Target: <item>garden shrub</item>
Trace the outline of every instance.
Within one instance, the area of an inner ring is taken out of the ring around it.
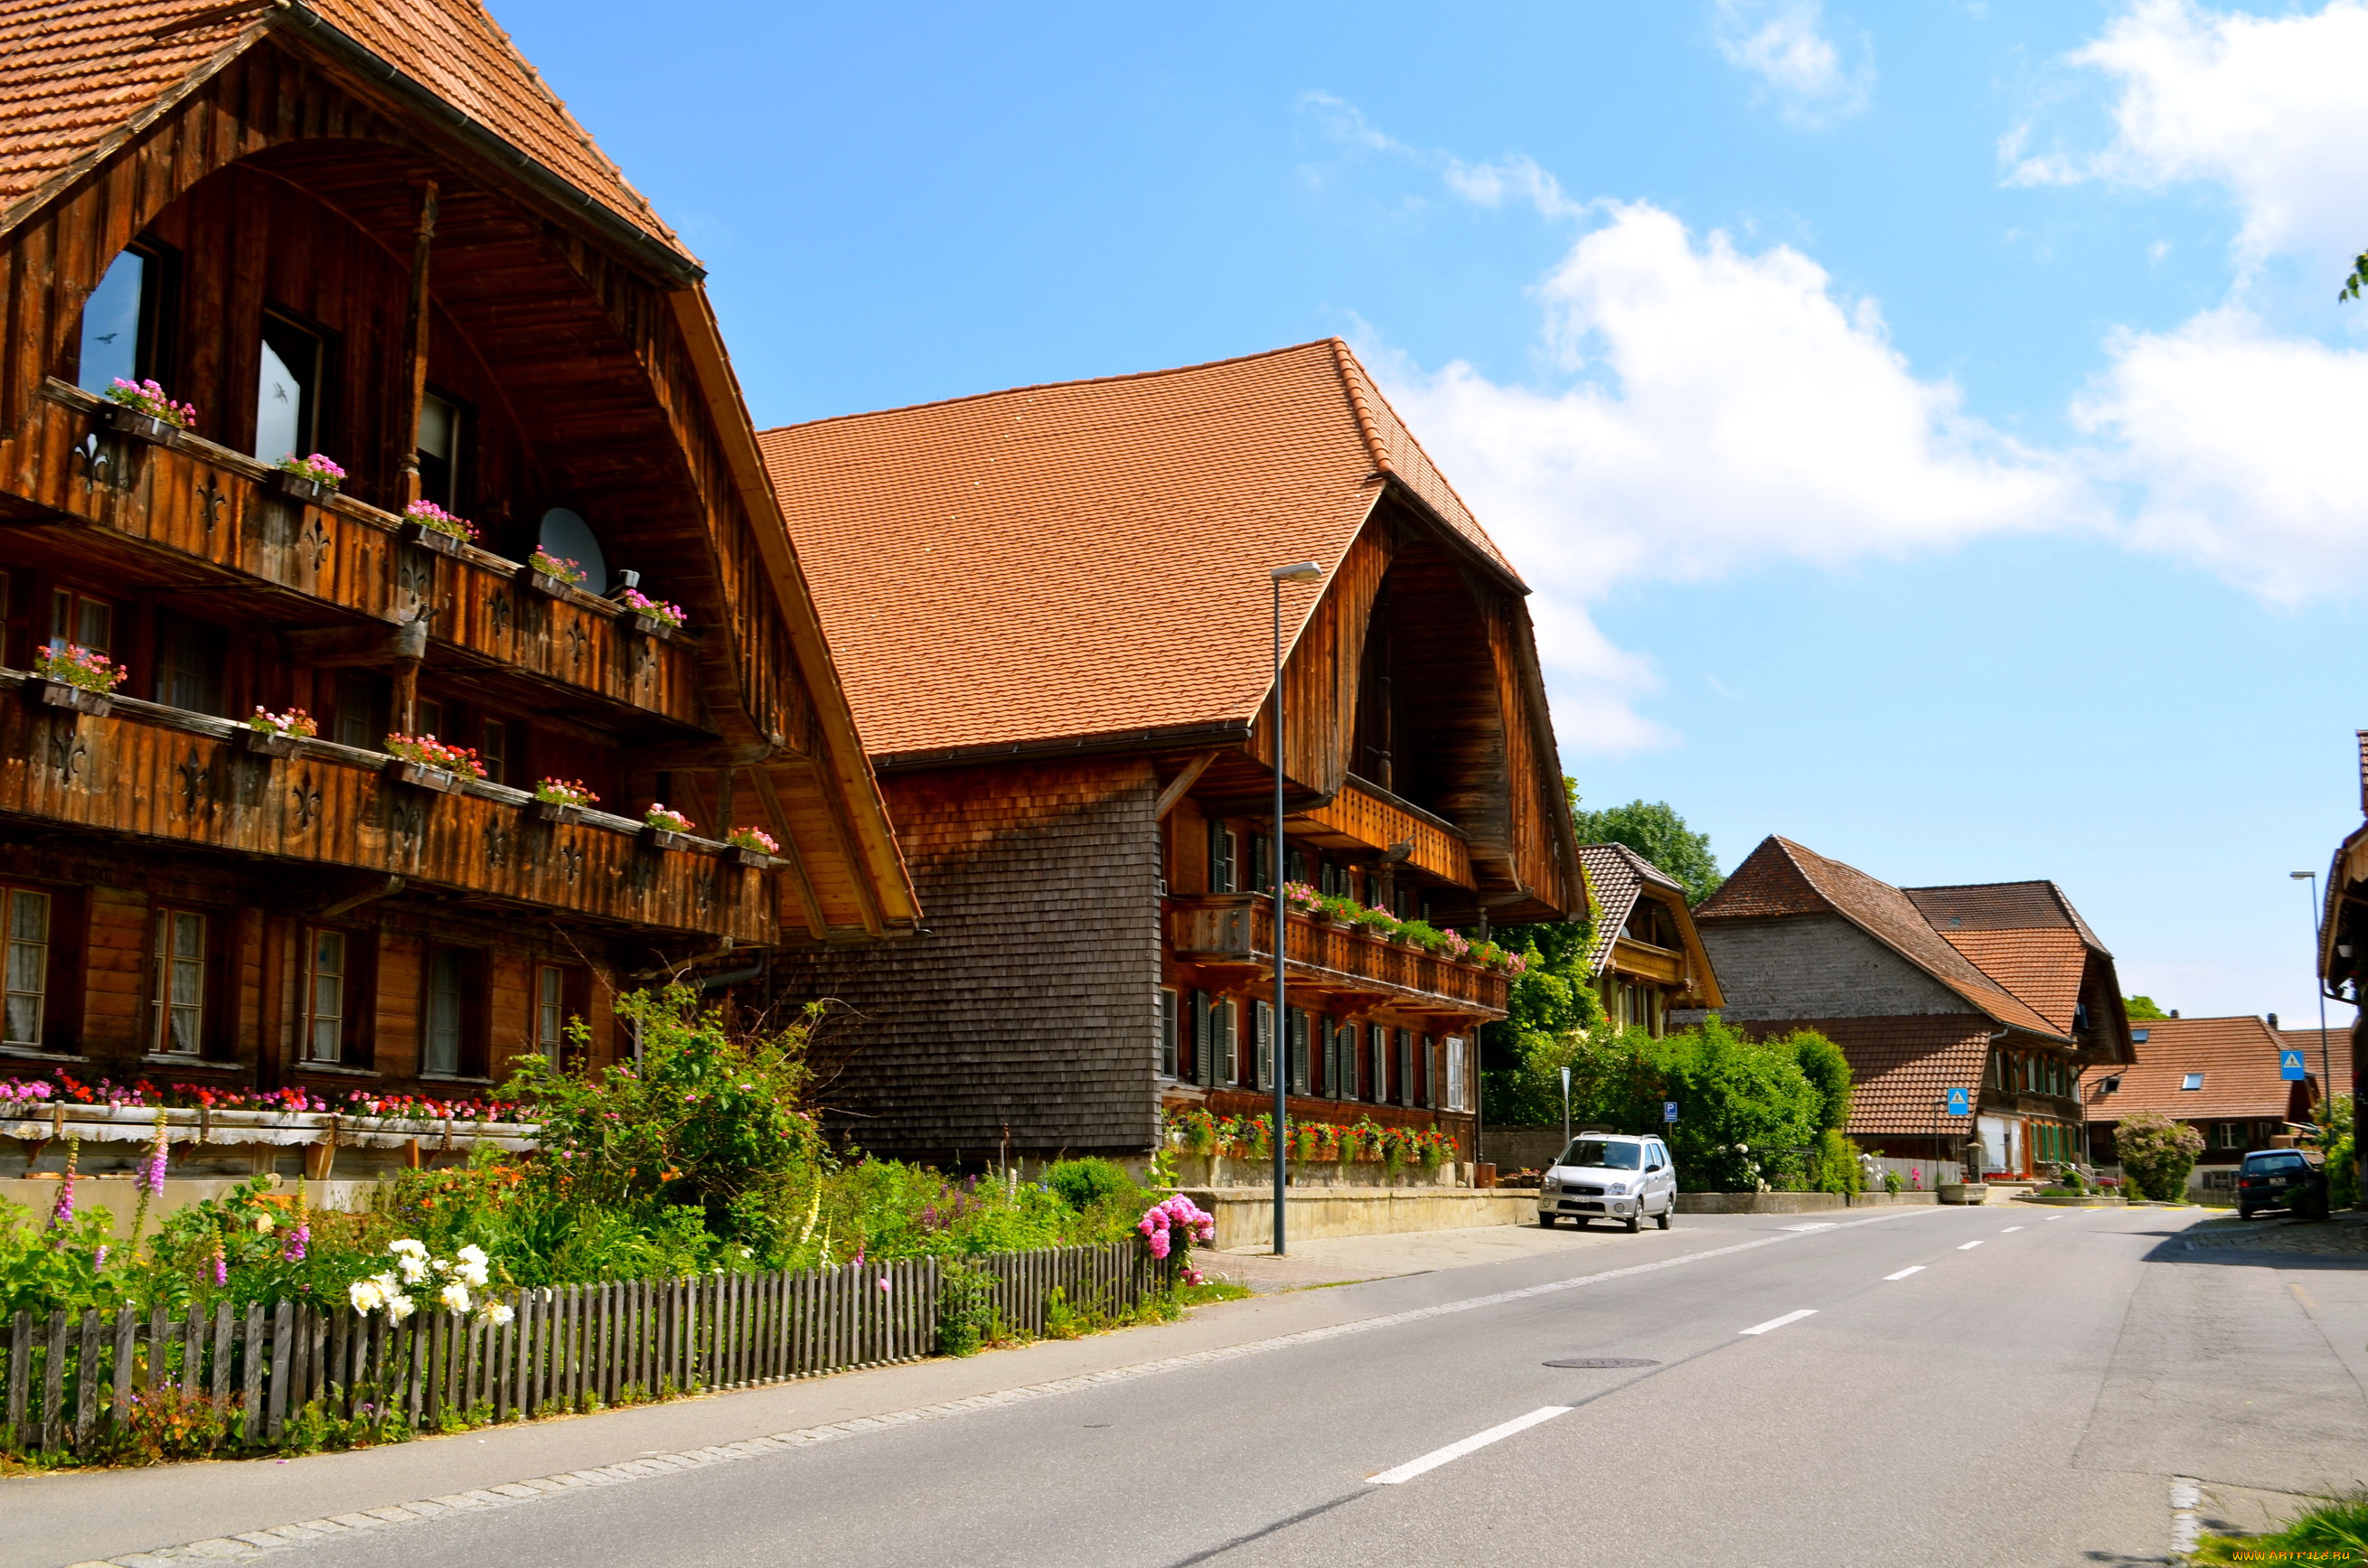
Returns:
[[[1819,1134],[1812,1149],[1809,1164],[1809,1190],[1827,1193],[1851,1194],[1864,1191],[1865,1175],[1857,1146],[1836,1129],[1829,1128]],[[1848,1085],[1845,1081],[1844,1093],[1847,1097]]]
[[[1662,1133],[1676,1159],[1682,1191],[1755,1191],[1770,1187],[1796,1158],[1792,1152],[1812,1144],[1826,1104],[1787,1042],[1748,1040],[1713,1015],[1698,1028],[1655,1040],[1634,1028],[1616,1037],[1596,1064],[1588,1119],[1621,1131]],[[1672,1100],[1679,1104],[1679,1119],[1665,1126],[1662,1103]]]
[[[2146,1197],[2160,1201],[2177,1201],[2184,1197],[2188,1176],[2205,1144],[2201,1134],[2188,1123],[2172,1120],[2154,1112],[2136,1112],[2120,1121],[2114,1140],[2123,1171]]]
[[[938,1328],[939,1352],[944,1356],[961,1358],[977,1354],[990,1339],[996,1326],[993,1303],[994,1278],[985,1270],[949,1261],[940,1272]]]
[[[1813,1030],[1799,1030],[1784,1038],[1776,1044],[1792,1051],[1804,1075],[1816,1090],[1820,1100],[1816,1124],[1821,1131],[1838,1132],[1848,1124],[1853,1088],[1852,1072],[1843,1051],[1829,1039]]]
[[[1084,1158],[1056,1162],[1043,1172],[1042,1181],[1075,1211],[1083,1214],[1113,1199],[1130,1203],[1140,1190],[1123,1168],[1104,1158]]]
[[[2350,1096],[2335,1096],[2328,1104],[2322,1131],[2326,1142],[2330,1209],[2339,1210],[2360,1206],[2361,1193],[2353,1098]]]

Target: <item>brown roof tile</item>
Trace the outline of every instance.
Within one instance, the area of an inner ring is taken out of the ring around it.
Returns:
[[[273,28],[301,40],[317,17],[444,100],[470,119],[688,260],[681,243],[568,112],[484,8],[472,0],[310,0],[310,4],[256,5],[229,12],[211,0],[0,0],[0,210],[13,223],[32,196],[103,150],[109,136],[204,78]]]
[[[2338,1094],[2351,1094],[2353,1082],[2353,1045],[2351,1029],[2332,1027],[2325,1031],[2327,1059],[2332,1078],[2333,1091]],[[2305,1050],[2307,1071],[2317,1079],[2322,1072],[2321,1031],[2316,1028],[2301,1029],[2283,1028],[2278,1031],[2288,1047]]]
[[[1645,882],[1651,881],[1684,895],[1683,886],[1634,849],[1619,843],[1580,845],[1578,852],[1592,897],[1594,926],[1587,960],[1589,973],[1600,972]]]
[[[1946,1014],[1755,1022],[1744,1027],[1757,1038],[1773,1038],[1799,1029],[1813,1029],[1835,1041],[1850,1062],[1853,1077],[1851,1113],[1845,1131],[1851,1136],[1962,1134],[1966,1121],[1943,1116],[1948,1088],[1979,1089],[1987,1058],[1990,1032],[1982,1020]]]
[[[1832,911],[1847,919],[2000,1024],[2056,1038],[2068,1033],[2069,1017],[2058,1027],[1941,936],[1903,890],[1773,835],[1755,849],[1725,884],[1693,913],[1697,922]]]
[[[759,437],[870,750],[883,756],[1252,720],[1270,686],[1268,567],[1304,559],[1337,565],[1382,494],[1372,478],[1383,469],[1509,578],[1510,568],[1337,339],[1240,358],[1141,375],[1032,387],[775,429]],[[1317,596],[1295,589],[1285,599],[1287,638]]]
[[[2104,1075],[2092,1074],[2081,1083],[2088,1119],[2111,1122],[2138,1111],[2151,1111],[2181,1119],[2282,1119],[2287,1115],[2296,1086],[2280,1079],[2280,1051],[2287,1043],[2259,1017],[2156,1019],[2133,1024],[2147,1037],[2136,1043],[2137,1062]],[[2101,1084],[2117,1074],[2122,1085],[2116,1093],[2101,1094]],[[2203,1074],[2198,1089],[2181,1087],[2189,1074]]]
[[[2065,928],[2051,930],[1943,930],[1940,933],[1953,948],[2046,1019],[2059,1034],[2072,1031],[2090,951],[2075,931]]]

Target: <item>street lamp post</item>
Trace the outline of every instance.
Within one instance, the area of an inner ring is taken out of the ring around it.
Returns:
[[[1286,985],[1287,904],[1284,889],[1287,864],[1285,849],[1285,762],[1281,590],[1283,584],[1318,581],[1323,569],[1312,560],[1273,568],[1269,574],[1272,591],[1273,755],[1274,800],[1271,832],[1272,955],[1274,969],[1274,1002],[1269,1045],[1273,1093],[1270,1144],[1272,1154],[1272,1256],[1286,1256],[1286,1119],[1290,1051]]]
[[[2325,987],[2321,971],[2324,951],[2322,908],[2314,870],[2290,872],[2291,880],[2306,880],[2309,885],[2314,938],[2313,967],[2313,988],[2317,996],[2322,1061],[2322,1092],[2330,1106],[2336,1092],[2332,1079],[2327,1032]]]

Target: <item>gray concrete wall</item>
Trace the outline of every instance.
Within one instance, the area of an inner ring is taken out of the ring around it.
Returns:
[[[1972,1012],[1962,998],[1839,915],[1794,915],[1778,919],[1703,922],[1699,928],[1726,1000],[1721,1015],[1731,1022]]]

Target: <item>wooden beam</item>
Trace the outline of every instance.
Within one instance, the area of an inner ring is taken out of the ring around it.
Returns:
[[[1163,820],[1184,797],[1192,786],[1221,754],[1212,751],[1200,754],[1189,760],[1175,778],[1163,788],[1156,801],[1155,820]]]
[[[781,846],[780,858],[787,859],[812,937],[818,942],[826,940],[829,926],[811,882],[800,847],[779,800],[769,770],[759,767],[751,770],[751,777]],[[851,869],[851,874],[860,878],[860,869]]]
[[[425,619],[393,623],[382,622],[346,627],[283,631],[279,637],[291,663],[313,667],[393,667],[407,663],[415,666],[425,656],[427,629]]]
[[[398,512],[421,498],[421,483],[418,449],[432,317],[428,290],[431,245],[439,211],[439,195],[438,183],[429,180],[421,186],[416,229],[406,330],[405,382],[398,407],[404,410],[406,438],[399,460]]]

